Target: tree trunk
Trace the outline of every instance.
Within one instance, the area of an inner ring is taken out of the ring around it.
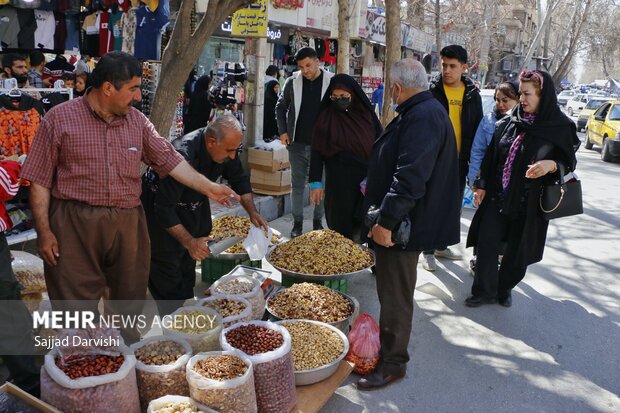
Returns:
[[[441,9],[440,0],[435,0],[435,34],[436,56],[436,60],[435,67],[438,71],[441,65],[440,61],[441,41],[441,28],[440,24],[441,22],[440,17]]]
[[[190,28],[190,17],[194,4],[193,0],[186,0],[181,3],[178,16],[168,44],[163,53],[160,80],[154,97],[150,119],[159,133],[167,139],[172,122],[179,94],[187,77],[199,58],[203,48],[216,27],[235,11],[250,4],[253,0],[210,0],[205,14],[192,34]]]
[[[351,17],[349,11],[349,0],[338,0],[338,42],[337,69],[337,73],[342,73],[349,74],[350,34],[349,22]]]
[[[553,20],[553,17],[551,17],[549,23],[546,28],[543,43],[543,57],[548,59],[549,45],[551,34],[551,28]],[[550,71],[550,62],[546,60],[545,60],[543,64],[544,66],[546,71]]]
[[[386,0],[386,54],[384,70],[384,94],[382,115],[382,122],[384,126],[394,117],[394,112],[390,109],[391,95],[390,97],[391,85],[391,80],[389,74],[389,70],[392,64],[401,59],[401,44],[402,36],[400,22],[400,7],[399,0]]]
[[[495,0],[484,0],[483,23],[484,28],[480,51],[479,66],[479,70],[480,74],[479,79],[480,83],[483,88],[486,83],[486,79],[489,68],[488,66],[489,60],[490,39],[491,35],[492,22],[495,12]]]
[[[538,27],[535,37],[527,52],[521,68],[521,71],[527,68],[534,53],[538,48],[542,35],[545,31],[546,27],[550,22],[552,13],[560,2],[555,2],[555,4],[549,0],[547,7],[546,14],[541,26]]]
[[[592,4],[592,0],[586,0],[582,15],[576,19],[575,25],[571,25],[573,28],[573,35],[571,38],[567,53],[560,63],[556,72],[552,76],[554,83],[559,86],[560,82],[568,73],[580,39],[581,32],[588,17],[590,8]]]

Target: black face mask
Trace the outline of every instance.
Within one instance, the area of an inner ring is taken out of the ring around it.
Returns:
[[[334,102],[336,109],[337,109],[341,111],[345,111],[350,108],[351,103],[351,99],[349,98],[341,98],[334,101]]]

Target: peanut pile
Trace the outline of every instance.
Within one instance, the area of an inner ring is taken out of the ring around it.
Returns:
[[[341,321],[351,316],[354,310],[353,306],[349,300],[342,295],[325,286],[309,283],[298,283],[278,293],[270,298],[268,302],[268,308],[277,317],[283,319],[305,319],[330,323]]]
[[[164,406],[154,411],[153,413],[205,413],[201,410],[198,410],[194,405],[188,402],[169,402]]]
[[[230,380],[244,375],[247,371],[248,367],[242,359],[238,357],[227,355],[220,355],[218,356],[210,356],[199,361],[194,365],[193,370],[205,377],[213,380],[222,381]]]
[[[270,258],[271,263],[275,266],[289,271],[306,274],[321,275],[330,275],[343,274],[358,271],[370,267],[373,263],[372,254],[349,239],[334,231],[328,230],[320,230],[306,233],[276,247],[272,252]]]
[[[246,305],[240,301],[229,299],[218,298],[213,300],[205,301],[203,305],[211,308],[215,310],[224,318],[239,315],[246,309]]]
[[[301,322],[289,322],[281,324],[290,332],[292,343],[292,352],[294,367],[295,371],[300,371],[314,369],[329,364],[341,356],[344,350],[344,343],[339,335],[327,327],[307,322],[299,321]]]
[[[171,341],[156,341],[138,349],[135,353],[136,358],[143,363],[149,365],[166,365],[175,363],[179,358],[185,354],[184,348],[178,343]]]
[[[248,217],[236,216],[226,216],[216,219],[213,223],[212,230],[210,234],[211,237],[227,238],[228,237],[241,237],[246,238],[249,232],[251,223],[250,219]],[[241,241],[225,251],[227,253],[247,253]],[[275,235],[272,235],[271,244],[277,244],[281,239]]]
[[[119,370],[125,360],[123,355],[115,356],[100,355],[96,356],[81,356],[73,355],[65,357],[64,364],[60,357],[56,357],[55,362],[56,366],[64,372],[69,378],[74,380],[84,377],[89,377],[115,373]]]

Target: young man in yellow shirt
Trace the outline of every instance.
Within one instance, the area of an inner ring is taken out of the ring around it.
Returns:
[[[467,62],[468,56],[466,49],[459,45],[450,45],[443,48],[440,52],[442,71],[438,79],[431,83],[430,90],[434,96],[444,107],[448,113],[455,133],[459,160],[459,182],[462,197],[465,187],[472,144],[478,125],[483,116],[481,99],[478,89],[470,78],[466,75],[468,68]],[[461,256],[455,253],[447,247],[443,249],[424,251],[422,263],[424,268],[429,271],[434,271],[436,267],[435,256],[455,260],[461,260]]]

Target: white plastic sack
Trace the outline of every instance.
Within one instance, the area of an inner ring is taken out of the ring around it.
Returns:
[[[249,301],[242,297],[233,295],[218,295],[201,299],[194,305],[202,306],[206,306],[206,303],[223,299],[228,300],[237,301],[245,305],[245,309],[239,314],[225,317],[222,318],[223,327],[225,328],[239,322],[245,322],[253,320],[252,313],[252,305]]]
[[[192,398],[222,413],[235,413],[240,412],[249,413],[253,413],[257,412],[257,406],[254,377],[252,363],[248,357],[243,353],[236,350],[231,351],[215,352],[210,352],[200,353],[191,358],[186,367],[187,380],[189,384],[190,394]],[[198,373],[193,369],[197,362],[211,356],[219,356],[221,355],[229,355],[239,357],[245,363],[248,368],[244,375],[230,380],[222,381],[207,378]]]
[[[152,343],[170,341],[178,344],[184,349],[184,354],[173,363],[164,365],[150,365],[136,359],[136,373],[141,406],[143,411],[145,411],[150,401],[170,394],[174,394],[182,396],[189,396],[189,389],[185,375],[185,368],[192,355],[192,348],[187,341],[180,338],[169,336],[156,336],[143,339],[139,342],[133,344],[130,348],[134,353],[138,350]]]
[[[271,244],[272,234],[272,230],[270,227],[266,236],[262,228],[251,225],[247,236],[243,242],[244,247],[249,256],[250,260],[254,261],[263,259],[267,253]]]
[[[163,332],[165,336],[177,337],[187,341],[191,346],[194,354],[199,352],[220,350],[219,337],[222,327],[222,318],[215,310],[202,306],[189,306],[180,308],[171,314],[172,321],[176,315],[186,312],[198,311],[204,313],[207,319],[202,321],[213,323],[213,328],[203,333],[198,333],[194,334],[181,332],[172,328],[166,328],[172,326],[163,326]]]
[[[226,275],[214,282],[210,289],[211,295],[220,297],[223,296],[235,296],[244,298],[249,301],[252,307],[252,318],[256,320],[262,319],[265,311],[265,300],[263,292],[261,288],[261,283],[256,279],[250,276],[240,275]],[[227,291],[225,287],[227,283],[236,280],[243,283],[249,283],[252,287],[251,291],[244,293],[234,294]]]
[[[166,395],[150,402],[148,406],[147,413],[154,413],[161,409],[165,408],[171,405],[183,403],[187,403],[194,407],[197,412],[206,413],[217,413],[217,412],[197,402],[189,397],[184,396],[172,395]]]
[[[69,378],[55,363],[55,358],[59,356],[58,349],[53,349],[47,354],[41,372],[41,399],[66,413],[85,413],[109,411],[132,413],[140,412],[139,398],[135,372],[136,359],[132,352],[125,346],[121,344],[120,349],[125,358],[124,362],[116,373],[75,379]]]

